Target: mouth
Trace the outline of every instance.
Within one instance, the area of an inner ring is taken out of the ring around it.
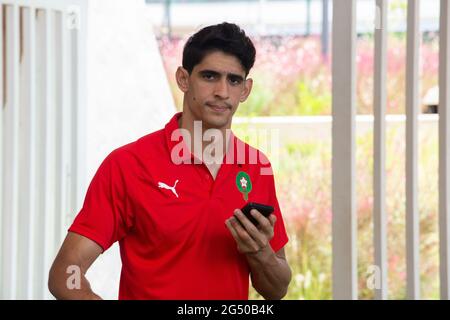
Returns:
[[[222,113],[227,111],[227,110],[231,109],[230,107],[221,105],[216,105],[208,103],[206,105],[213,110],[217,112],[222,112]]]

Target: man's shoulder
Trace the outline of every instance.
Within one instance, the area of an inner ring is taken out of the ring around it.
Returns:
[[[164,150],[165,146],[165,140],[164,129],[160,129],[141,137],[136,140],[129,143],[121,146],[113,150],[108,156],[109,159],[113,161],[118,161],[120,162],[132,159],[143,159],[149,157],[156,152],[159,153]]]

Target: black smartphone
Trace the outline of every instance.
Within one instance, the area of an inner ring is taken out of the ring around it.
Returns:
[[[254,209],[258,210],[263,216],[268,217],[272,212],[273,214],[274,208],[271,206],[267,205],[253,202],[248,202],[241,210],[244,214],[253,224],[257,226],[259,224],[258,222],[250,213],[251,210]]]

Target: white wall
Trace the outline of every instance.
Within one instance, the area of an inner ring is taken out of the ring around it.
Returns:
[[[155,38],[152,32],[151,21],[146,18],[144,0],[89,0],[88,5],[87,80],[87,96],[85,132],[86,150],[86,171],[84,188],[86,190],[91,179],[102,160],[114,149],[162,127],[175,112],[175,108]],[[95,261],[87,275],[94,290],[105,299],[117,299],[120,270],[121,266],[117,243]]]

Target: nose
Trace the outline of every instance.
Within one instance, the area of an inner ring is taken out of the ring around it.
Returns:
[[[224,80],[218,81],[216,84],[214,93],[216,97],[220,97],[222,99],[226,99],[229,97],[228,84],[225,78]]]

